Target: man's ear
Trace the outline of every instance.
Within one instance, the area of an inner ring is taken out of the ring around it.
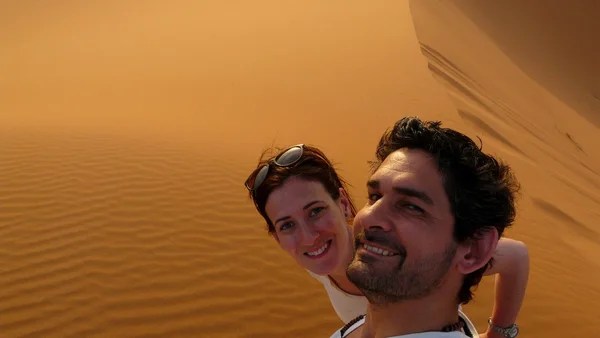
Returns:
[[[459,271],[465,275],[469,274],[485,266],[493,256],[499,239],[498,232],[495,227],[491,227],[490,229],[482,233],[476,238],[472,239],[461,245],[460,255],[457,266]]]
[[[339,201],[341,205],[342,209],[346,216],[346,218],[352,217],[351,212],[350,200],[347,193],[344,189],[340,187],[339,190],[340,194]]]

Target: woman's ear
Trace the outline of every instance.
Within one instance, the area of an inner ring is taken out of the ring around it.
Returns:
[[[339,190],[340,193],[339,202],[343,212],[344,212],[346,218],[350,218],[352,216],[351,212],[352,213],[350,201],[349,197],[347,193],[344,189],[340,187]]]

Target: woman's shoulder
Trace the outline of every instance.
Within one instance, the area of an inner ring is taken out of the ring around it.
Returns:
[[[325,285],[329,280],[327,276],[322,276],[314,273],[309,270],[306,270],[310,276],[317,280],[323,284]]]
[[[346,323],[361,314],[366,313],[367,301],[364,296],[353,295],[345,292],[339,288],[330,280],[328,276],[321,276],[313,273],[307,270],[311,276],[319,281],[323,286],[334,309],[339,318],[345,323]]]

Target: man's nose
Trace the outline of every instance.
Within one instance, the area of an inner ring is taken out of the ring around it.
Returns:
[[[361,213],[359,220],[362,227],[367,230],[371,230],[388,231],[392,230],[392,226],[388,216],[389,212],[386,205],[380,200],[373,204],[364,208]]]

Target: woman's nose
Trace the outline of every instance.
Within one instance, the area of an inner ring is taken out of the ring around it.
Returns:
[[[315,229],[311,224],[304,223],[300,225],[300,229],[301,233],[302,243],[306,245],[312,245],[318,237],[319,235],[317,231]]]

